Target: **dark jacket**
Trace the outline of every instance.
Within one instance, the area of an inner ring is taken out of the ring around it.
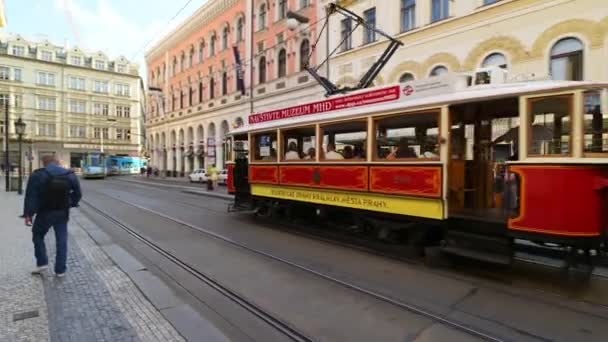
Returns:
[[[82,196],[79,182],[77,176],[70,170],[65,169],[56,164],[50,164],[45,168],[39,169],[32,173],[28,181],[24,203],[24,216],[31,217],[44,211],[41,207],[45,194],[47,181],[49,180],[50,175],[58,176],[67,175],[71,186],[70,199],[70,207],[77,207]],[[69,210],[63,210],[59,212],[49,212],[49,214],[58,215],[65,215],[67,220]]]

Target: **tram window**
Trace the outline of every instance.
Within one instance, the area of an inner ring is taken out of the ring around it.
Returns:
[[[283,161],[316,160],[316,131],[315,127],[306,127],[302,128],[285,130],[281,132],[282,138],[282,151],[281,155]]]
[[[531,156],[554,155],[569,155],[570,151],[571,111],[572,96],[556,96],[539,99],[532,99],[530,107],[530,122],[528,128],[530,132],[529,153]]]
[[[608,111],[601,106],[601,93],[598,91],[592,91],[584,93],[584,152],[589,153],[608,153]]]
[[[367,130],[367,121],[352,121],[321,126],[322,146],[322,150],[321,159],[326,161],[335,160],[365,160],[366,156]]]
[[[254,161],[277,161],[277,136],[276,132],[267,132],[254,135]]]
[[[378,119],[375,124],[376,136],[376,159],[389,160],[416,159],[439,159],[439,112],[426,112],[424,113],[404,114]]]

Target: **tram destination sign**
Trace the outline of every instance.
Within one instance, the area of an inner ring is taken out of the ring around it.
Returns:
[[[335,98],[286,108],[260,113],[256,113],[249,116],[249,124],[257,124],[265,122],[321,113],[334,111],[363,106],[399,100],[401,95],[401,87],[398,85],[383,88]]]

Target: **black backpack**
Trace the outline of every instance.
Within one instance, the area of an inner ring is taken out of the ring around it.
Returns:
[[[52,175],[50,172],[46,171],[49,176],[43,194],[43,201],[41,209],[46,211],[59,210],[66,210],[70,208],[70,200],[71,184],[69,178],[69,172],[62,175]]]

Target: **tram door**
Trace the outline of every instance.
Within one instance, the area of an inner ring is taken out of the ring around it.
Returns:
[[[504,208],[506,160],[514,158],[519,121],[518,116],[517,98],[505,100],[488,101],[455,106],[451,109],[451,125],[450,158],[448,174],[449,190],[448,198],[450,211],[450,215],[455,216],[461,215],[481,217],[492,220],[507,220]]]

